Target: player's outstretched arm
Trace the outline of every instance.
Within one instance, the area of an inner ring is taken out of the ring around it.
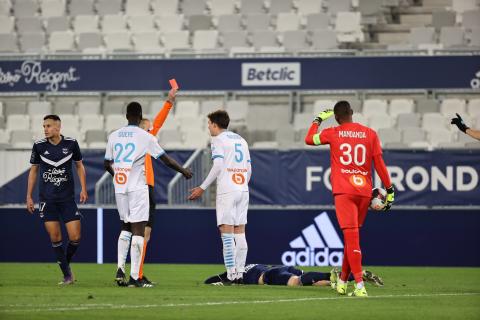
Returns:
[[[459,130],[475,139],[480,140],[480,131],[471,129],[471,128],[467,126],[461,116],[457,113],[456,114],[456,118],[451,119],[451,124],[455,125],[457,126]]]
[[[163,125],[166,120],[167,117],[175,102],[176,96],[178,89],[171,89],[168,94],[168,97],[163,106],[156,116],[153,123],[153,127],[151,131],[150,132],[152,135],[156,136],[160,129]]]
[[[467,134],[473,138],[479,140],[480,140],[480,130],[474,130],[470,128],[469,127],[466,131],[466,135]]]
[[[113,161],[109,160],[104,160],[104,167],[105,171],[106,171],[113,177],[115,175],[112,166]]]
[[[190,169],[186,168],[184,168],[177,162],[172,158],[166,154],[163,154],[160,158],[165,165],[174,170],[182,174],[186,179],[190,179],[193,175]]]
[[[319,115],[315,118],[310,127],[305,138],[305,143],[308,145],[319,145],[321,144],[320,137],[320,133],[318,133],[318,129],[321,123],[325,120],[329,118],[334,114],[333,110],[329,109],[327,109],[317,114]]]
[[[26,202],[28,212],[32,214],[34,212],[35,208],[34,202],[32,196],[33,190],[36,183],[38,171],[38,165],[32,165],[29,172],[27,189]]]
[[[82,161],[76,161],[75,163],[81,187],[80,198],[80,203],[85,203],[88,199],[87,187],[86,182],[86,171]]]

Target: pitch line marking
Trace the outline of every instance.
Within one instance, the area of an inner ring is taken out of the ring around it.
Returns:
[[[214,306],[229,305],[252,304],[260,304],[281,303],[296,302],[313,301],[336,300],[345,299],[349,300],[348,297],[313,297],[288,299],[266,300],[240,301],[222,301],[214,302],[192,303],[181,303],[177,304],[173,303],[167,304],[126,305],[122,304],[118,305],[114,304],[87,304],[69,307],[62,306],[45,308],[29,309],[22,309],[0,310],[0,312],[22,312],[26,313],[31,312],[41,312],[70,311],[100,310],[103,309],[109,310],[120,309],[136,309],[159,308],[192,307]],[[385,295],[369,296],[368,299],[409,298],[436,297],[449,296],[475,296],[480,295],[480,293],[441,293],[437,294],[414,294],[392,295]],[[32,305],[0,305],[1,308],[10,306],[21,307],[30,306]],[[349,299],[353,301],[357,301],[360,299]]]

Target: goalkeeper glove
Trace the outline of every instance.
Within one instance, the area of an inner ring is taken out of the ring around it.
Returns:
[[[334,113],[332,109],[326,109],[318,114],[314,121],[319,123],[326,120],[327,119],[331,117]]]
[[[386,205],[384,209],[384,211],[386,211],[390,210],[394,201],[394,189],[393,184],[391,187],[386,189],[387,193],[386,201]]]
[[[459,130],[463,132],[464,133],[466,133],[466,130],[470,128],[468,127],[467,127],[460,115],[457,113],[456,112],[457,117],[451,119],[451,124],[453,124],[457,126]]]

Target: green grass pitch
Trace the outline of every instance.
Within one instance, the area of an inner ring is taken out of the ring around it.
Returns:
[[[87,319],[91,320],[112,319],[323,319],[480,319],[480,268],[425,268],[375,267],[367,268],[383,276],[385,287],[367,287],[370,297],[360,298],[340,297],[328,287],[233,286],[227,287],[206,286],[202,284],[204,279],[211,275],[222,271],[223,265],[164,265],[150,264],[145,266],[145,274],[157,283],[156,288],[119,288],[113,282],[115,265],[74,264],[73,269],[78,280],[73,286],[59,287],[60,273],[56,264],[0,263],[0,319]]]

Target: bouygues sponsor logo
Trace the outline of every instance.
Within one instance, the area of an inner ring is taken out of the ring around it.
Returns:
[[[22,63],[21,68],[11,71],[7,71],[0,69],[0,85],[5,84],[10,85],[8,86],[13,87],[18,83],[23,80],[25,84],[30,84],[45,85],[45,90],[55,92],[59,90],[68,88],[68,84],[74,82],[79,81],[80,77],[76,73],[76,67],[70,66],[66,71],[52,71],[48,68],[45,69],[40,61],[31,60],[27,60]]]
[[[301,66],[299,62],[291,63],[279,63],[242,63],[242,86],[299,86],[301,83]]]

